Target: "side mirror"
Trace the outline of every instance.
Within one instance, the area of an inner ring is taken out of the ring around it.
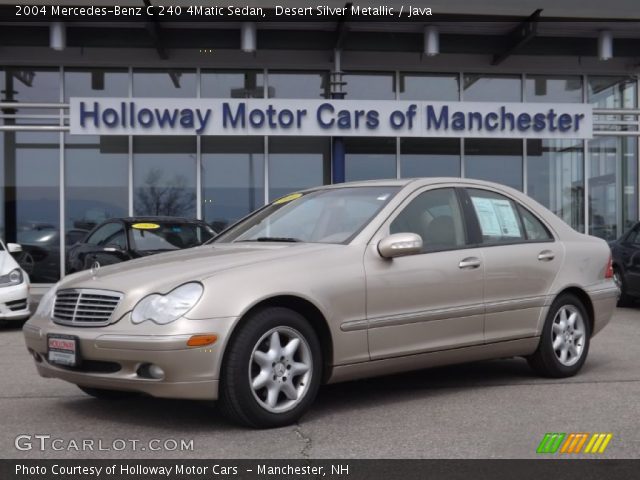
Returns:
[[[9,253],[19,253],[23,252],[23,249],[21,245],[20,244],[12,243],[8,243],[7,245],[7,249]]]
[[[422,253],[423,242],[421,237],[414,233],[396,233],[383,238],[378,244],[378,253],[384,258],[391,258]]]

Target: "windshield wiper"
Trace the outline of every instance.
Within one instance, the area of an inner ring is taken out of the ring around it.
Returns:
[[[303,242],[300,239],[291,237],[269,237],[263,236],[265,237],[260,237],[252,239],[239,240],[242,242],[249,242],[253,241],[262,242],[291,242],[289,243]]]

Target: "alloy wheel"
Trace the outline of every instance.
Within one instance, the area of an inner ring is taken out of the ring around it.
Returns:
[[[552,347],[555,354],[560,363],[565,366],[571,366],[577,363],[580,359],[583,353],[586,341],[585,332],[586,332],[584,320],[579,310],[574,305],[565,305],[559,309],[554,318],[551,331],[552,341]]]
[[[309,390],[313,368],[313,359],[309,345],[303,335],[295,329],[283,326],[274,328],[265,333],[256,344],[251,355],[249,370],[249,380],[252,392],[261,407],[272,413],[280,413],[288,411],[296,407]]]

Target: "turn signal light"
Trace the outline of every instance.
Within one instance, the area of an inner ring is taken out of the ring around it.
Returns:
[[[209,334],[207,335],[195,335],[191,336],[187,342],[187,346],[192,347],[200,347],[210,345],[216,342],[218,338],[216,334]]]
[[[612,263],[612,257],[610,254],[609,258],[605,273],[605,277],[606,279],[610,279],[614,277],[614,275]]]

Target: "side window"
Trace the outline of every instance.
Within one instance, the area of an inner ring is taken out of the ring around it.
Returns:
[[[430,190],[419,195],[411,201],[393,221],[390,226],[390,233],[415,233],[421,236],[423,241],[423,251],[428,252],[459,248],[465,246],[465,235],[463,219],[455,191],[449,187],[444,189]]]
[[[482,243],[487,244],[514,243],[526,241],[526,236],[521,224],[518,212],[516,206],[513,201],[502,195],[489,191],[474,189],[467,189],[480,226],[482,237]]]
[[[97,246],[103,246],[108,244],[106,243],[112,243],[112,238],[117,236],[118,233],[121,233],[124,239],[124,230],[122,224],[118,223],[109,223],[104,225],[97,230],[87,239],[87,244]],[[114,244],[119,245],[118,242]]]
[[[520,212],[527,238],[530,241],[543,241],[554,240],[551,234],[542,222],[528,210],[522,206],[518,205],[519,212]]]

